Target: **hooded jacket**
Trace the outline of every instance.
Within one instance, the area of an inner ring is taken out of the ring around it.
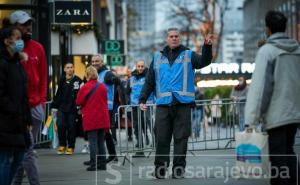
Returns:
[[[297,41],[289,38],[283,33],[275,33],[268,38],[266,44],[262,47],[259,50],[256,57],[255,62],[256,67],[252,76],[252,82],[249,88],[245,111],[245,124],[254,125],[258,124],[261,120],[264,124],[264,128],[268,130],[274,128],[294,123],[300,123],[300,100],[299,96],[300,92],[300,49]]]
[[[40,104],[42,104],[46,102],[47,90],[47,64],[45,52],[43,46],[39,43],[31,39],[25,42],[25,46],[23,50],[23,52],[27,53],[28,57],[28,61],[22,61],[21,63],[23,66],[26,72],[28,81],[28,95],[30,107],[34,107]]]

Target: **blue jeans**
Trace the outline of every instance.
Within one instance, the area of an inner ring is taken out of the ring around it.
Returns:
[[[40,185],[39,178],[39,176],[36,161],[36,157],[33,150],[34,145],[33,144],[33,138],[32,133],[30,133],[32,144],[28,149],[26,149],[22,163],[17,170],[12,184],[15,185],[21,185],[23,180],[24,173],[24,169],[27,175],[28,180],[30,184],[31,185]]]
[[[200,109],[194,109],[193,112],[192,127],[193,132],[195,136],[195,137],[199,137],[200,135],[201,128],[202,114],[202,110]]]
[[[244,113],[240,113],[239,116],[239,127],[240,131],[244,131],[245,129],[245,122],[244,124],[245,120],[244,117]]]
[[[0,151],[0,184],[3,185],[10,185],[13,179],[18,168],[22,162],[24,156],[24,152],[20,151]]]

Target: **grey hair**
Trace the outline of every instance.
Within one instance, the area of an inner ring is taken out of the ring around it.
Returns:
[[[102,62],[103,60],[103,58],[101,54],[96,54],[92,56],[92,58],[96,58],[101,60]]]
[[[175,27],[170,27],[172,28],[168,28],[166,34],[166,38],[168,36],[169,32],[174,31],[175,31],[179,34],[180,34],[180,30],[179,29]]]
[[[136,60],[136,65],[138,62],[142,62],[140,61],[144,62],[145,65],[145,60],[140,58]]]

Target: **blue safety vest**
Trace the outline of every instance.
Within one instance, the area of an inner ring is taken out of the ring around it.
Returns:
[[[156,86],[156,105],[167,105],[171,104],[173,100],[173,96],[181,103],[191,103],[195,101],[194,75],[195,77],[194,71],[192,67],[191,58],[192,51],[188,50],[184,50],[186,51],[181,52],[172,65],[169,64],[169,61],[166,56],[164,56],[159,52],[154,53],[154,63],[153,67],[155,72]]]
[[[142,77],[138,79],[137,80],[136,76],[132,76],[131,78],[130,76],[130,88],[131,86],[130,101],[131,105],[138,105],[139,101],[139,99],[143,86],[145,82],[145,77]],[[154,102],[154,97],[152,92],[151,94],[147,100],[147,104],[153,104]]]
[[[113,110],[114,93],[114,85],[107,84],[104,82],[104,78],[106,74],[109,70],[105,70],[101,72],[98,75],[98,80],[100,83],[104,83],[106,87],[107,91],[108,106],[108,110]]]

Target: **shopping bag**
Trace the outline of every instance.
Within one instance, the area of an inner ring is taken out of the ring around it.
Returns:
[[[42,133],[44,135],[48,135],[48,131],[50,126],[52,122],[53,117],[50,115],[47,117],[47,119],[43,128]]]
[[[247,128],[242,132],[238,132],[236,135],[236,166],[237,174],[236,174],[238,178],[260,178],[265,177],[263,178],[269,177],[270,173],[270,165],[268,153],[269,152],[268,139],[268,135],[262,132],[258,132],[255,128]]]
[[[47,119],[43,129],[42,134],[48,136],[49,139],[52,143],[52,148],[57,148],[58,144],[58,138],[57,129],[56,120],[56,116],[53,116],[49,115]]]

